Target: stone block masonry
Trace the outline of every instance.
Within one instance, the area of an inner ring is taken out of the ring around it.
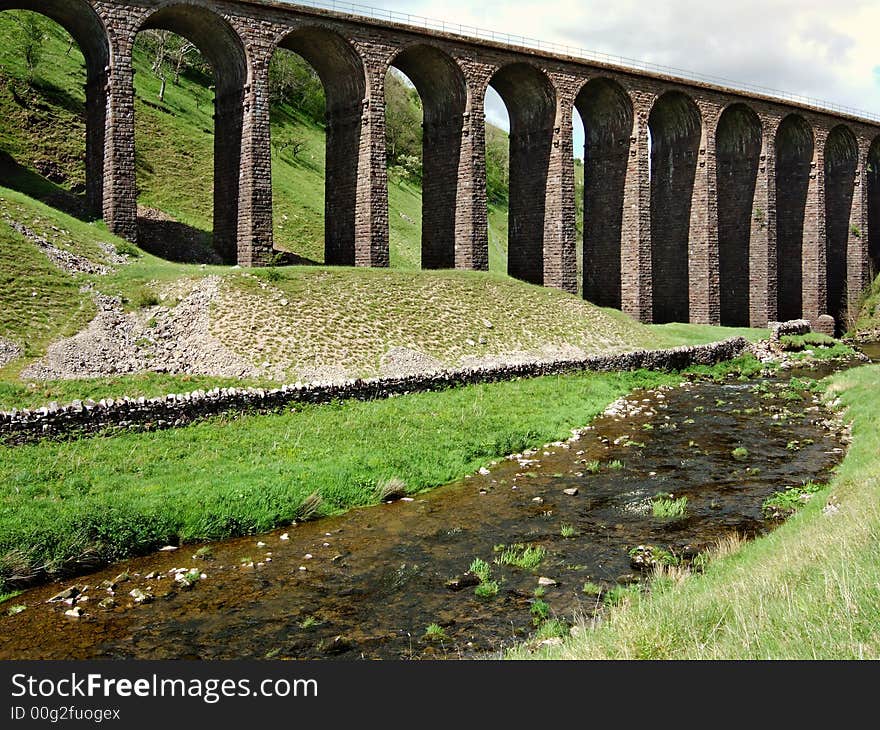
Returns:
[[[510,118],[508,273],[523,280],[576,292],[603,306],[615,306],[645,322],[687,321],[713,324],[765,326],[770,320],[804,317],[826,329],[828,315],[841,330],[880,259],[880,126],[876,122],[714,85],[343,13],[259,0],[0,0],[0,10],[26,9],[44,13],[69,30],[86,57],[87,200],[116,234],[135,241],[137,233],[132,49],[137,33],[148,28],[173,31],[194,42],[213,66],[217,99],[215,113],[214,240],[228,261],[257,267],[273,261],[268,67],[278,48],[296,51],[314,67],[324,86],[327,103],[325,259],[329,264],[384,267],[389,265],[388,201],[385,138],[385,77],[391,66],[406,72],[416,85],[424,107],[422,266],[428,268],[488,269],[484,97],[490,84],[504,99]],[[575,199],[571,116],[576,108],[586,125],[584,197]],[[578,282],[575,223],[578,206],[585,212],[583,282]]]

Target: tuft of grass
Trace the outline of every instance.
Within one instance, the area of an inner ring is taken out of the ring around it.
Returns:
[[[546,551],[544,547],[539,545],[534,546],[521,544],[515,544],[508,546],[504,546],[495,560],[497,564],[514,566],[527,570],[533,570],[539,566],[546,555]]]
[[[762,503],[762,512],[767,519],[776,520],[785,520],[811,500],[813,496],[827,489],[828,485],[816,483],[812,481],[806,481],[802,485],[779,491]]]
[[[589,473],[594,474],[598,473],[601,469],[601,463],[597,460],[592,460],[585,463],[584,470]]]
[[[603,588],[599,585],[593,582],[587,581],[582,585],[582,591],[585,595],[599,597],[604,592]]]
[[[608,606],[620,606],[635,601],[641,597],[641,587],[636,584],[632,585],[615,585],[603,594],[603,603]]]
[[[542,600],[538,599],[533,601],[530,608],[530,612],[533,618],[533,622],[538,625],[548,618],[550,614],[550,608],[549,604]]]
[[[535,639],[540,641],[557,638],[564,638],[570,635],[570,629],[567,623],[559,619],[547,619],[539,625],[535,634]]]
[[[732,450],[731,454],[733,458],[739,461],[744,461],[749,457],[749,453],[747,448],[743,447],[737,447]]]
[[[469,568],[470,572],[477,576],[481,583],[490,580],[492,572],[491,566],[485,561],[479,558],[475,558],[472,562]]]
[[[684,518],[687,513],[688,499],[686,495],[676,499],[671,493],[659,493],[652,498],[652,512],[655,518]]]
[[[481,599],[487,599],[495,597],[498,594],[500,587],[498,582],[494,580],[488,580],[482,583],[475,587],[475,596]]]
[[[565,538],[569,538],[573,537],[577,534],[576,530],[573,525],[567,524],[562,524],[560,528],[560,533],[561,537]]]
[[[392,477],[378,481],[375,491],[377,501],[385,501],[397,499],[407,495],[406,484],[402,479],[396,477]]]
[[[608,464],[608,468],[614,470],[621,470],[623,467],[623,463],[619,460],[613,460]]]
[[[431,641],[444,641],[449,639],[443,627],[436,623],[432,623],[426,627],[425,638]]]

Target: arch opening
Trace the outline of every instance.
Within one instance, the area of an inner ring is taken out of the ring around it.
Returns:
[[[825,146],[826,262],[827,298],[827,313],[833,317],[839,330],[844,325],[848,308],[847,277],[848,245],[851,229],[851,217],[855,186],[855,174],[858,163],[858,146],[855,136],[849,128],[843,125],[838,125],[832,129],[827,138]]]
[[[576,97],[575,108],[582,119],[584,130],[583,186],[583,297],[600,306],[620,308],[622,286],[621,245],[625,186],[633,126],[633,108],[629,96],[619,84],[609,79],[597,78],[588,82]]]
[[[366,86],[363,64],[351,44],[329,29],[308,25],[285,36],[273,55],[270,67],[270,89],[272,94],[273,200],[275,246],[293,255],[293,260],[302,263],[322,261],[334,265],[354,265],[357,222],[358,179]],[[303,189],[318,188],[321,193],[305,195]]]
[[[801,116],[791,114],[782,121],[776,133],[776,190],[777,212],[777,316],[782,321],[800,318],[803,313],[802,274],[803,258],[803,233],[807,200],[814,149],[814,140],[811,127]]]
[[[240,37],[224,18],[205,8],[192,5],[170,5],[151,14],[138,31],[136,51],[152,57],[153,74],[136,75],[136,149],[139,208],[139,242],[167,258],[193,259],[208,255],[231,264],[237,260],[239,193],[242,148],[244,91],[249,69]],[[184,49],[190,50],[197,61],[189,66],[196,82],[178,91],[166,84],[165,64]],[[180,130],[169,135],[169,124],[157,121],[157,115],[185,114],[203,127],[186,135]]]
[[[78,217],[90,219],[101,215],[103,198],[106,108],[106,71],[109,61],[109,43],[104,26],[90,5],[82,0],[0,0],[0,11],[14,11],[3,15],[5,47],[2,55],[7,59],[4,107],[15,126],[38,131],[27,139],[11,139],[0,157],[0,174],[5,183]],[[71,145],[69,130],[82,128],[81,142]],[[57,132],[59,126],[67,132],[61,139]]]
[[[553,138],[556,109],[556,95],[549,78],[537,68],[527,63],[516,63],[499,68],[488,83],[499,95],[507,109],[510,121],[509,143],[508,274],[524,281],[543,285],[544,273],[543,251],[546,190]]]
[[[716,176],[719,254],[720,304],[721,324],[725,326],[748,326],[750,322],[750,244],[753,216],[758,224],[763,224],[767,211],[752,211],[762,145],[762,124],[756,113],[745,104],[735,104],[726,108],[719,119],[716,135]]]
[[[868,238],[869,255],[871,263],[871,279],[880,272],[880,137],[876,137],[869,149],[867,161],[867,170]]]
[[[391,61],[391,67],[402,73],[418,94],[422,111],[421,158],[420,178],[422,199],[421,220],[421,267],[425,269],[455,268],[456,262],[456,237],[459,171],[463,130],[467,105],[467,88],[463,73],[455,61],[440,49],[420,44],[405,48]],[[403,159],[404,172],[409,167]],[[389,150],[389,154],[396,155],[397,150]],[[402,162],[398,153],[395,162]]]
[[[651,138],[651,233],[653,300],[653,319],[654,323],[685,322],[689,320],[689,262],[688,249],[692,200],[701,134],[702,120],[699,110],[691,99],[681,92],[671,91],[663,94],[653,105],[648,121]]]

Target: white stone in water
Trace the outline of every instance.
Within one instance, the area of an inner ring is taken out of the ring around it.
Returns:
[[[479,472],[479,474],[484,475],[488,475],[490,474],[490,470],[485,467],[480,467]]]
[[[73,618],[80,618],[83,614],[83,610],[78,607],[74,607],[66,611],[64,615]]]
[[[313,557],[313,555],[309,553],[308,553],[304,555],[304,559],[312,559]]]
[[[304,566],[299,566],[299,570],[301,571],[305,571],[308,569]]]
[[[542,576],[538,580],[538,585],[545,587],[555,586],[558,584],[557,581],[551,578]]]
[[[289,539],[289,535],[288,533],[284,533],[278,538],[282,541],[288,541]]]
[[[259,548],[263,548],[267,546],[267,545],[265,542],[259,541],[255,544]]]
[[[173,551],[175,551],[179,548],[177,546],[167,545],[161,548],[160,547],[160,551],[169,551],[167,552]]]

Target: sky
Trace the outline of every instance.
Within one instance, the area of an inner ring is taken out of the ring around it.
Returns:
[[[554,42],[775,89],[880,114],[880,0],[626,0],[482,0],[478,3],[461,0],[362,0],[365,5]],[[487,118],[506,127],[506,112],[499,98],[487,98]],[[575,150],[582,149],[583,131],[575,114]]]

